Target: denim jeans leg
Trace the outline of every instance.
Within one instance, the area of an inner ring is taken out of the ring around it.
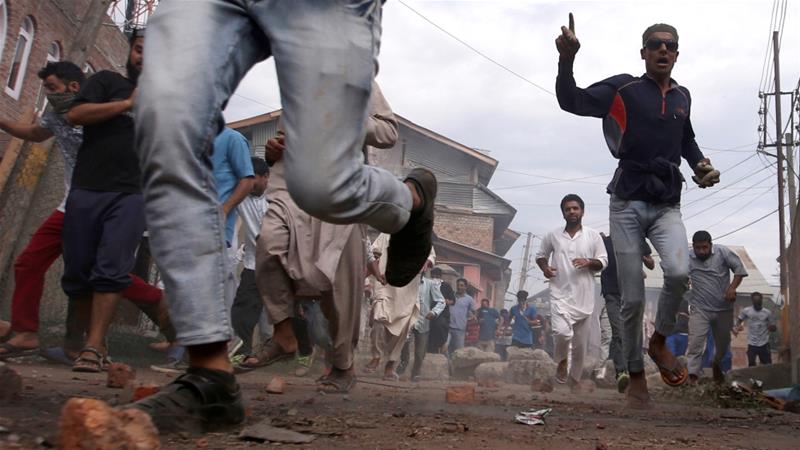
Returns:
[[[711,320],[708,313],[697,308],[690,308],[689,325],[689,332],[687,352],[687,364],[689,374],[694,375],[699,377],[702,373],[703,354],[706,346],[706,342]]]
[[[645,219],[647,204],[643,202],[622,200],[612,196],[610,207],[610,229],[617,261],[618,281],[621,293],[621,305],[620,314],[622,322],[622,329],[621,336],[623,352],[627,370],[632,373],[641,373],[644,369],[642,349],[642,325],[645,303],[644,279],[642,269],[642,241],[644,234],[642,223]]]
[[[622,320],[620,313],[621,303],[621,297],[617,294],[607,294],[605,297],[607,314],[611,328],[611,342],[609,346],[609,357],[614,363],[616,373],[627,372],[626,362],[622,348],[622,339],[621,335],[623,327]]]
[[[226,265],[224,226],[209,158],[213,140],[222,122],[221,110],[249,68],[268,56],[265,38],[260,39],[252,21],[240,3],[228,0],[172,0],[161,4],[149,22],[145,44],[147,60],[139,80],[139,93],[135,106],[136,138],[142,172],[146,219],[150,231],[153,255],[161,270],[179,343],[189,346],[226,341],[231,337],[230,318],[223,299]]]
[[[399,231],[408,220],[412,203],[410,190],[389,171],[365,165],[363,159],[364,128],[380,37],[381,2],[377,0],[346,0],[334,2],[321,2],[309,0],[267,2],[253,7],[256,21],[267,30],[279,80],[283,110],[282,120],[286,133],[285,174],[289,192],[299,207],[313,216],[331,223],[366,223],[383,232],[392,233]]]
[[[648,230],[647,235],[661,259],[661,265],[664,275],[664,284],[659,297],[655,326],[655,331],[664,336],[672,335],[675,324],[677,313],[684,294],[688,287],[688,247],[685,227],[682,221],[679,205],[660,205],[655,207],[655,217]]]

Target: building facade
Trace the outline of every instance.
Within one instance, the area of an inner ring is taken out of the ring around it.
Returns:
[[[49,61],[63,60],[71,48],[72,42],[82,25],[90,0],[0,0],[0,115],[7,120],[36,120],[45,107],[45,98],[37,72]],[[4,312],[8,310],[13,287],[13,262],[43,219],[47,217],[63,198],[63,161],[58,152],[47,143],[43,145],[26,143],[0,132],[0,267],[0,304]],[[100,29],[94,45],[89,51],[84,70],[90,73],[105,69],[123,72],[128,53],[128,40],[108,16]],[[61,262],[57,261],[47,275],[42,308],[43,321],[62,319],[66,299],[59,283],[62,270]]]
[[[392,149],[370,149],[368,157],[370,164],[384,168],[402,178],[414,167],[424,167],[433,171],[439,180],[439,190],[436,202],[436,211],[434,247],[437,255],[437,263],[447,267],[446,280],[463,277],[470,282],[476,301],[487,297],[497,308],[502,308],[504,296],[510,280],[510,261],[503,257],[520,235],[508,228],[516,213],[515,209],[487,187],[499,162],[485,154],[418,125],[396,114],[399,125],[399,140]],[[238,130],[250,141],[254,155],[263,156],[266,140],[277,134],[277,124],[281,110],[230,123],[230,127]]]

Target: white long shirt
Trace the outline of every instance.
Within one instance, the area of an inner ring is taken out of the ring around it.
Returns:
[[[245,269],[255,270],[256,237],[260,234],[262,221],[268,206],[265,196],[260,196],[248,195],[237,207],[238,214],[242,221],[242,230],[244,237],[244,249],[243,264]]]
[[[547,258],[550,265],[556,269],[556,276],[550,279],[551,307],[554,312],[576,321],[581,320],[591,315],[595,306],[595,285],[594,276],[596,272],[587,268],[575,269],[572,260],[578,258],[598,259],[604,268],[608,265],[608,256],[600,234],[595,230],[584,226],[573,237],[562,227],[545,234],[536,258]]]

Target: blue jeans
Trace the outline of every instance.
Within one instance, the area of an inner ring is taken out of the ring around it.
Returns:
[[[610,206],[610,229],[617,261],[618,279],[622,297],[621,317],[623,322],[622,345],[629,373],[639,373],[644,370],[642,324],[645,305],[645,293],[642,260],[642,240],[647,236],[661,259],[661,267],[664,273],[664,283],[659,298],[655,325],[656,331],[663,336],[671,335],[675,325],[675,318],[688,283],[688,247],[685,227],[682,221],[679,204],[652,204],[642,201],[627,201],[612,195]]]
[[[666,345],[669,350],[676,356],[685,356],[688,346],[688,334],[679,333],[675,333],[667,337],[666,341]]]
[[[301,209],[323,220],[335,223],[366,223],[386,233],[398,232],[408,220],[412,203],[410,191],[388,171],[363,165],[364,126],[380,38],[381,3],[377,0],[316,1],[312,0],[172,0],[162,2],[148,25],[145,52],[148,58],[140,78],[136,108],[136,133],[153,255],[161,270],[170,302],[170,311],[180,344],[193,345],[225,341],[231,337],[229,314],[223,301],[226,270],[224,227],[209,159],[212,143],[223,122],[221,111],[251,66],[273,55],[275,60],[283,108],[282,121],[286,133],[285,174],[290,194]]]

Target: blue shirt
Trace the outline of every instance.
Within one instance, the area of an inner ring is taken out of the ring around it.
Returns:
[[[556,92],[560,107],[564,110],[579,115],[603,118],[603,131],[609,149],[620,162],[607,191],[625,200],[638,200],[657,203],[679,203],[683,179],[678,167],[683,157],[693,169],[704,157],[696,142],[690,119],[691,99],[688,89],[671,80],[670,89],[663,95],[657,83],[646,74],[638,78],[628,74],[617,75],[598,82],[585,89],[578,88],[572,73],[572,62],[559,62]]]
[[[478,309],[477,316],[480,327],[479,336],[479,341],[487,341],[494,340],[500,317],[499,313],[496,309],[489,307],[482,307]]]
[[[249,144],[246,138],[238,132],[226,127],[216,138],[214,142],[214,149],[211,160],[220,203],[224,203],[232,194],[241,179],[249,177],[254,177]],[[228,246],[232,245],[233,237],[237,215],[234,207],[226,217],[225,230],[225,236]]]
[[[529,324],[527,318],[532,320],[537,318],[537,314],[535,306],[529,304],[524,312],[524,314],[519,311],[519,307],[517,304],[510,309],[510,315],[514,321],[512,329],[512,339],[523,344],[533,345],[533,331]]]

